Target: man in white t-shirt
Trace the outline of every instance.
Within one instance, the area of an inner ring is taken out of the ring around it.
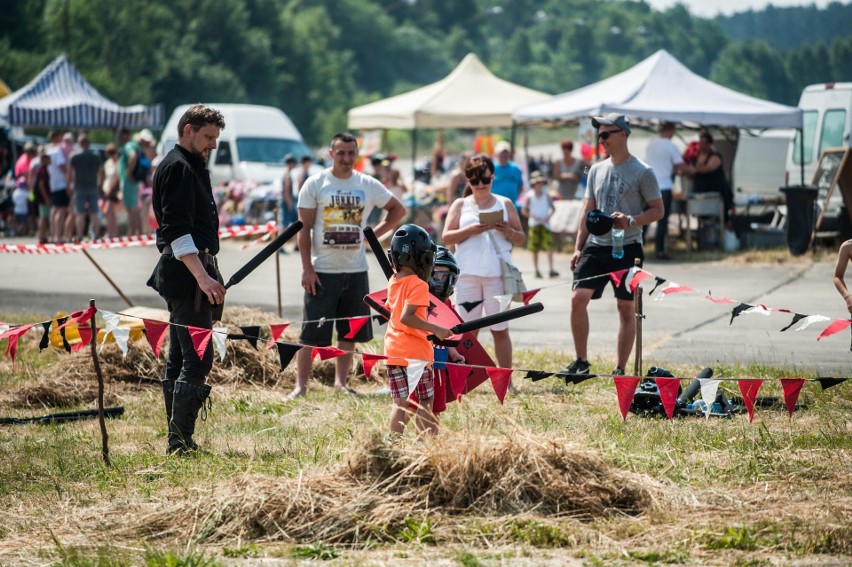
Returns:
[[[51,197],[51,203],[50,226],[52,241],[57,243],[65,241],[65,226],[67,221],[71,195],[67,183],[68,173],[67,162],[64,149],[61,144],[61,135],[57,132],[51,132],[50,137],[50,146],[48,152],[51,159],[47,171],[50,179]]]
[[[349,322],[345,318],[369,316],[369,311],[362,298],[369,292],[368,269],[364,244],[363,229],[370,213],[375,207],[387,210],[386,218],[374,227],[375,236],[380,236],[395,227],[405,214],[405,207],[380,181],[353,169],[358,156],[357,140],[349,133],[339,133],[333,137],[330,146],[332,167],[310,176],[299,191],[298,214],[305,227],[298,233],[298,244],[303,268],[302,285],[305,290],[303,323],[299,343],[305,346],[296,355],[297,383],[288,398],[292,399],[305,394],[312,364],[311,346],[323,347],[331,345],[333,329],[337,328],[337,347],[348,353],[335,359],[335,387],[339,392],[356,393],[347,384],[355,343],[372,340],[372,327],[368,322],[350,339],[341,338],[349,332]],[[317,322],[322,318],[339,320],[321,325]]]
[[[668,222],[671,209],[673,180],[673,175],[683,173],[684,163],[679,150],[676,145],[672,142],[672,138],[675,133],[675,124],[668,122],[663,122],[659,128],[659,137],[649,142],[646,148],[645,161],[652,169],[657,179],[664,205],[664,216],[656,223],[655,250],[655,258],[663,260],[669,259],[665,251],[665,246],[668,229]]]

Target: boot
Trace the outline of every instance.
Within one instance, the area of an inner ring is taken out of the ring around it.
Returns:
[[[169,422],[171,418],[174,390],[175,384],[175,380],[165,379],[161,380],[161,384],[163,392],[166,413],[167,423]]]
[[[205,402],[209,400],[211,386],[204,384],[197,385],[179,381],[175,383],[171,418],[169,422],[168,447],[168,454],[175,453],[183,455],[191,451],[198,451],[198,445],[192,440],[199,411],[203,409],[202,420],[206,420],[209,402],[205,408]]]

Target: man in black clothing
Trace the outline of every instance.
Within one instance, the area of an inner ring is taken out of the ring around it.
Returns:
[[[214,320],[220,317],[226,291],[214,259],[219,250],[217,209],[213,196],[209,172],[206,166],[210,151],[216,148],[216,141],[225,124],[222,115],[216,110],[199,104],[189,108],[178,122],[178,142],[161,161],[154,175],[152,201],[157,224],[157,244],[161,257],[148,283],[166,300],[170,315],[170,344],[164,379],[162,383],[168,424],[168,453],[184,454],[199,448],[192,438],[198,414],[208,400],[211,388],[204,383],[214,359],[212,344],[208,345],[203,357],[199,359],[187,326],[210,329]],[[207,418],[204,410],[201,419]]]

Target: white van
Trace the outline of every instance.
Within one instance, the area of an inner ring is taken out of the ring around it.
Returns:
[[[222,112],[226,126],[220,135],[216,149],[210,154],[209,165],[213,187],[224,181],[235,180],[253,181],[259,185],[272,183],[281,178],[286,170],[282,160],[287,153],[292,154],[298,159],[311,153],[304,143],[300,133],[285,113],[275,107],[243,104],[219,104],[211,103],[207,105]],[[157,153],[162,156],[174,147],[177,140],[179,120],[190,105],[181,105],[174,110],[163,131]]]
[[[786,168],[787,184],[792,185],[800,185],[804,165],[804,186],[810,186],[813,182],[817,166],[824,149],[835,147],[849,147],[852,134],[852,83],[825,83],[810,85],[803,90],[798,106],[803,110],[803,131],[797,133],[789,145]],[[835,189],[831,201],[826,208],[826,223],[830,225],[837,222],[843,201],[839,190]],[[824,199],[827,188],[821,185],[820,199]],[[833,230],[830,226],[822,225],[821,230]],[[803,148],[799,145],[802,138],[804,142]]]

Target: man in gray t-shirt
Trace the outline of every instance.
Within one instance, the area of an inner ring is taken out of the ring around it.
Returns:
[[[602,117],[593,118],[592,123],[598,130],[599,140],[610,157],[592,166],[588,176],[582,219],[592,210],[599,209],[613,218],[613,229],[624,231],[623,257],[615,258],[613,254],[611,232],[600,236],[591,235],[581,220],[570,266],[573,272],[575,287],[572,295],[571,326],[577,359],[559,373],[576,384],[591,372],[587,352],[589,329],[588,305],[591,300],[600,298],[607,283],[613,283],[620,320],[617,344],[617,363],[613,375],[623,375],[634,342],[636,327],[632,293],[625,278],[617,287],[607,274],[634,267],[634,260],[644,261],[641,226],[657,221],[663,216],[664,208],[656,177],[649,166],[629,153],[627,139],[630,133],[630,124],[624,115],[612,113]]]
[[[76,219],[76,239],[81,240],[85,235],[86,216],[90,216],[91,230],[95,238],[100,237],[100,226],[98,201],[104,176],[103,163],[102,157],[91,149],[89,138],[84,134],[79,136],[78,141],[82,150],[70,157],[69,177],[70,183],[73,190],[74,212]]]

